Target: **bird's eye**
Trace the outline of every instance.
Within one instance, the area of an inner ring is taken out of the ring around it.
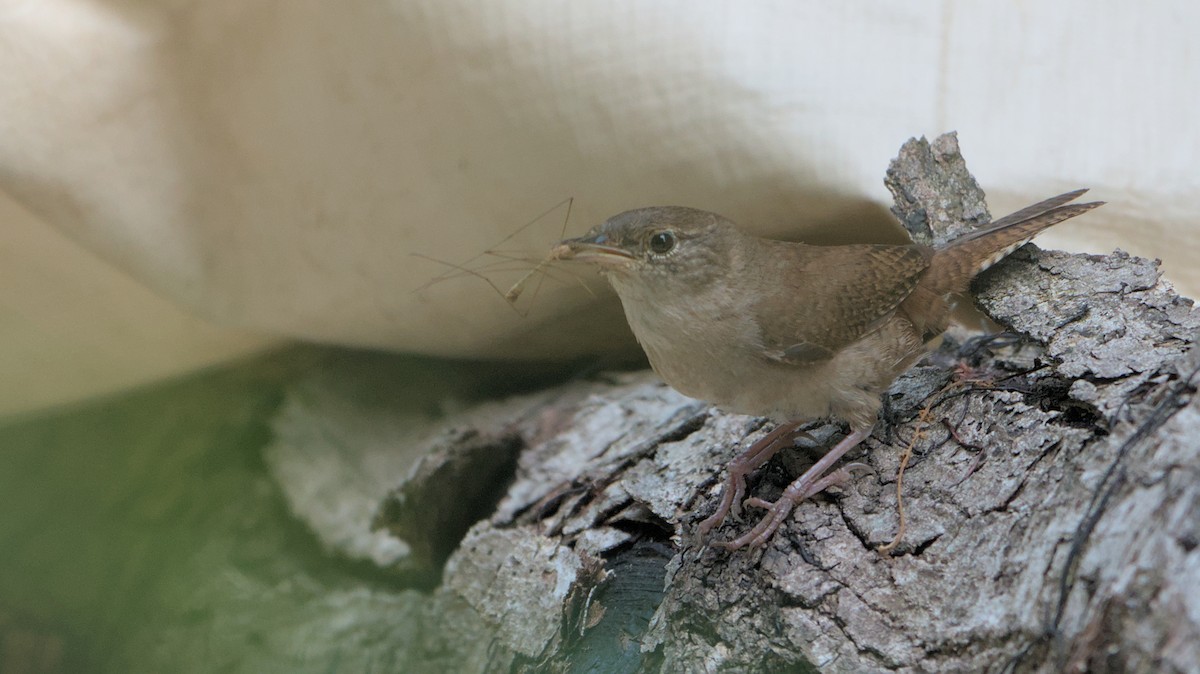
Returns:
[[[655,234],[649,239],[649,246],[651,251],[656,254],[662,255],[672,250],[675,245],[676,241],[674,234],[669,231],[663,231]]]

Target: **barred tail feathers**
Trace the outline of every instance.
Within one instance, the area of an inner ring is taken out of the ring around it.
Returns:
[[[920,283],[930,294],[939,295],[964,292],[974,276],[998,262],[1047,228],[1100,206],[1105,202],[1067,204],[1087,191],[1076,190],[1030,206],[998,220],[986,228],[959,238],[935,250],[927,273]]]

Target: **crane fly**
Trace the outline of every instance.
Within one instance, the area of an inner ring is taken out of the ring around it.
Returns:
[[[566,211],[559,239],[564,239],[573,204],[573,196],[559,202],[505,237],[491,247],[461,263],[455,263],[420,253],[411,253],[416,257],[447,267],[445,271],[417,288],[412,292],[420,292],[434,285],[457,278],[472,277],[483,281],[519,315],[523,317],[528,315],[529,309],[521,310],[516,304],[525,294],[532,280],[536,277],[529,299],[530,308],[538,295],[546,278],[565,284],[573,280],[594,296],[593,292],[577,273],[550,267],[558,258],[556,248],[541,258],[536,258],[521,250],[508,250],[501,248],[526,230],[565,205]],[[493,279],[494,275],[515,273],[522,271],[526,272],[506,289]]]

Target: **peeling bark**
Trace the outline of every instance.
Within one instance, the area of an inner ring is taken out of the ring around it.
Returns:
[[[423,442],[396,436],[424,457],[389,493],[358,496],[378,501],[375,527],[402,537],[410,555],[383,564],[402,573],[439,573],[444,551],[451,551],[436,590],[403,595],[420,618],[390,656],[407,671],[1017,671],[1195,671],[1200,660],[1200,406],[1196,396],[1200,314],[1162,278],[1155,263],[1118,252],[1105,256],[1072,255],[1026,247],[976,280],[977,305],[1011,334],[981,337],[955,332],[888,392],[888,419],[850,460],[870,464],[875,473],[801,505],[763,550],[730,553],[696,544],[695,527],[716,504],[725,463],[771,428],[761,419],[726,413],[673,392],[648,372],[612,375],[464,412],[430,426]],[[951,135],[933,142],[910,141],[887,175],[902,222],[931,241],[951,236],[962,221],[987,222],[986,208]],[[751,493],[771,500],[827,442],[835,427],[812,424],[809,437],[751,479]],[[289,494],[313,453],[296,451],[285,419],[269,462]],[[463,504],[466,480],[508,471],[502,497],[484,513]],[[373,534],[361,516],[325,542],[349,557],[369,558],[358,541]],[[891,555],[878,552],[898,531],[896,484],[901,456],[910,443],[913,455],[902,480],[907,529]],[[339,455],[356,466],[385,465],[371,454],[397,450],[379,442]],[[339,446],[362,430],[328,422],[324,435]],[[731,521],[714,535],[729,539],[749,524]],[[324,414],[317,404],[304,417]]]

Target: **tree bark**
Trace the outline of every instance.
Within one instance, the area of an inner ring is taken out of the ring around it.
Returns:
[[[430,591],[403,594],[406,609],[421,617],[397,629],[389,659],[406,671],[1015,671],[1197,671],[1200,661],[1200,406],[1196,396],[1200,314],[1161,277],[1156,263],[1117,252],[1107,256],[1074,255],[1027,246],[976,280],[977,306],[1007,331],[998,335],[948,334],[939,348],[897,381],[887,396],[886,419],[854,457],[875,472],[801,505],[763,549],[728,552],[695,541],[696,526],[716,505],[726,462],[772,428],[761,419],[730,414],[673,392],[648,372],[610,374],[454,414],[445,420],[398,428],[384,406],[347,416],[339,394],[309,388],[286,404],[267,460],[295,509],[334,551],[379,565]],[[887,176],[900,220],[920,239],[936,242],[954,236],[962,224],[988,221],[983,197],[950,136],[907,143]],[[813,423],[809,439],[761,469],[749,492],[771,500],[824,447],[838,427]],[[713,534],[731,539],[755,520],[752,511]],[[393,458],[398,452],[421,457],[411,470]]]

